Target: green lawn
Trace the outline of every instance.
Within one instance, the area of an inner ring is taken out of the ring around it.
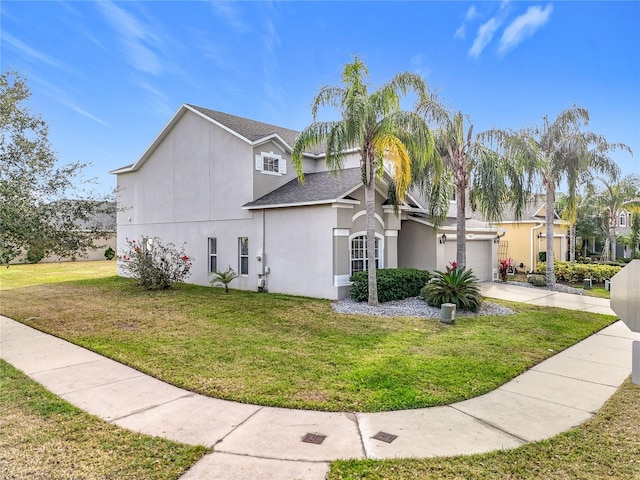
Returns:
[[[180,387],[214,397],[264,405],[337,411],[380,411],[448,404],[488,392],[548,357],[611,323],[616,318],[584,312],[509,304],[518,313],[508,316],[458,317],[455,327],[442,325],[437,321],[404,317],[390,318],[335,314],[328,301],[281,295],[234,291],[227,295],[222,290],[183,284],[170,291],[151,292],[138,289],[128,280],[114,276],[114,262],[75,263],[70,264],[13,266],[0,272],[2,301],[0,307],[2,314],[93,350]],[[66,267],[74,273],[66,275]]]
[[[338,461],[331,464],[329,480],[467,480],[508,480],[571,479],[594,480],[610,479],[623,480],[637,480],[640,475],[640,388],[628,379],[593,418],[578,427],[547,440],[531,443],[513,450],[497,451],[479,455],[416,459],[409,459],[349,461]]]
[[[209,450],[203,447],[193,447],[158,438],[132,432],[107,423],[78,409],[50,393],[41,386],[0,359],[0,470],[2,479],[80,479],[87,480],[120,479],[172,480],[178,478]]]

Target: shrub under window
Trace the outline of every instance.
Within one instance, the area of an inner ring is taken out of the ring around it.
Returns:
[[[387,302],[393,300],[399,300],[418,296],[421,290],[430,279],[430,272],[413,268],[395,268],[393,269],[379,269],[376,273],[377,278],[378,298],[380,302]],[[352,275],[351,280],[352,284],[350,294],[353,300],[360,302],[368,300],[368,274],[365,270]]]

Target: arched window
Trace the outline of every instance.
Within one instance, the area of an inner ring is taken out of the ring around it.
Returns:
[[[368,271],[368,266],[366,244],[366,235],[357,234],[351,238],[350,245],[350,275],[360,271]],[[375,257],[376,269],[383,267],[382,258],[383,238],[376,233],[375,244]]]
[[[627,226],[626,217],[626,213],[620,213],[619,218],[619,226],[621,227],[625,227]]]

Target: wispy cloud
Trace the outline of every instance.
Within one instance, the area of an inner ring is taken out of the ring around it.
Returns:
[[[505,28],[498,47],[498,54],[503,55],[514,48],[524,40],[530,37],[539,29],[547,23],[553,10],[553,6],[549,4],[543,9],[539,6],[535,6],[529,7],[525,13],[519,16]]]
[[[31,74],[30,79],[40,86],[40,91],[51,98],[75,112],[102,125],[106,126],[110,125],[106,121],[90,113],[84,108],[69,94],[68,89],[63,89],[54,85],[40,77]]]
[[[263,71],[265,76],[265,80],[263,86],[265,94],[270,102],[270,107],[277,111],[282,111],[286,108],[285,93],[278,80],[278,59],[277,50],[281,43],[281,41],[273,22],[271,19],[267,19],[263,30]]]
[[[162,117],[170,117],[174,112],[174,110],[170,104],[170,100],[168,95],[147,82],[141,80],[136,82],[140,88],[141,88],[146,92],[151,104],[151,108]]]
[[[128,60],[133,67],[143,72],[155,75],[160,75],[165,71],[159,50],[161,41],[151,28],[133,15],[111,2],[102,1],[95,3],[107,21],[118,34]]]
[[[501,25],[502,21],[496,17],[493,17],[479,27],[474,41],[468,52],[470,57],[478,58],[484,49],[491,41],[496,31]]]
[[[2,39],[4,41],[18,51],[24,56],[28,58],[48,65],[60,69],[65,69],[64,65],[56,59],[27,45],[23,42],[7,32],[3,32]]]
[[[424,54],[418,54],[413,56],[410,60],[411,70],[416,73],[423,77],[430,76],[431,70],[424,65]]]
[[[239,32],[244,32],[249,30],[249,26],[243,21],[238,10],[235,7],[232,2],[226,1],[220,1],[216,0],[211,3],[215,14],[219,17],[226,23]]]
[[[459,27],[454,34],[455,38],[464,39],[466,38],[466,24],[471,21],[475,19],[478,15],[477,8],[473,5],[467,9],[463,23]]]

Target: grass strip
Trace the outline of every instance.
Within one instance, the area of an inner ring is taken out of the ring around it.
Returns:
[[[59,479],[139,479],[160,480],[177,479],[209,450],[204,447],[184,445],[160,438],[132,432],[105,422],[80,410],[52,394],[4,361],[0,360],[0,469],[3,478],[38,479],[54,480]]]
[[[430,480],[467,479],[482,480],[571,479],[594,480],[608,479],[629,480],[640,478],[640,402],[640,387],[627,379],[595,416],[578,427],[547,440],[531,443],[512,450],[498,451],[478,455],[416,459],[370,460],[337,461],[332,463],[328,480]]]

